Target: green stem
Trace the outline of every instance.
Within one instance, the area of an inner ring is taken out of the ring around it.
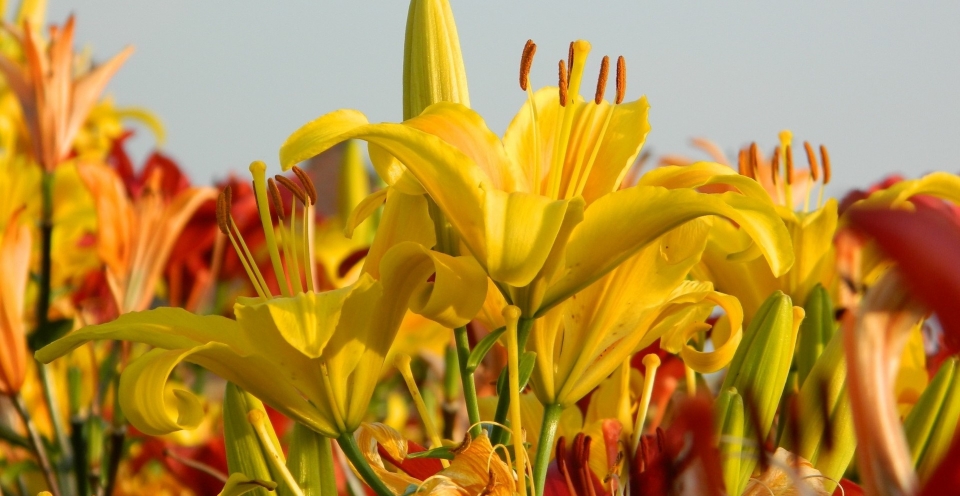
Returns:
[[[17,412],[21,418],[27,430],[29,439],[41,469],[45,477],[51,493],[55,496],[59,496],[61,493],[55,474],[51,466],[43,441],[30,416],[22,397],[18,393],[10,398]]]
[[[41,187],[41,193],[42,199],[40,225],[41,239],[41,254],[38,295],[36,306],[36,320],[38,328],[43,328],[48,322],[51,288],[52,257],[53,205],[53,173],[45,171],[42,176]]]
[[[471,436],[475,437],[479,436],[481,432],[479,408],[476,387],[475,383],[474,372],[467,370],[467,364],[470,354],[470,348],[467,328],[465,326],[454,329],[454,333],[457,351],[458,361],[463,389],[463,394],[466,405],[469,422],[471,426],[470,431]]]
[[[563,409],[562,405],[557,404],[545,405],[538,443],[538,447],[533,467],[534,481],[537,495],[542,496],[544,492],[546,476],[555,437]]]
[[[332,446],[332,439],[324,437],[320,440],[319,451],[321,478],[320,494],[323,496],[336,495],[337,493],[336,479],[334,465],[334,458]]]
[[[374,491],[379,496],[393,496],[393,492],[385,484],[376,474],[363,456],[351,433],[343,433],[337,440],[338,443],[345,455],[364,480]]]
[[[496,424],[504,424],[509,410],[510,400],[509,395],[503,395],[498,397],[498,399],[494,421],[491,433],[491,444],[494,446],[505,443],[506,431]],[[521,353],[525,349],[528,338],[534,322],[533,318],[521,318],[518,323],[518,346]]]

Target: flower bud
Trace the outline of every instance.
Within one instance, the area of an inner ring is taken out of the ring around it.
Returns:
[[[228,382],[223,402],[223,413],[224,435],[228,470],[231,474],[241,473],[255,480],[273,481],[280,480],[272,474],[266,455],[261,447],[258,437],[247,418],[249,412],[256,410],[266,413],[260,400],[231,383]],[[267,496],[269,492],[264,488],[256,488],[250,494]],[[274,434],[273,441],[279,450],[279,441]]]
[[[791,366],[799,325],[803,318],[803,308],[792,306],[791,298],[778,290],[762,304],[753,318],[734,356],[722,386],[721,391],[735,388],[743,397],[745,407],[753,410],[745,429],[745,437],[754,440],[766,440],[772,426]],[[756,465],[757,459],[747,458],[741,464],[741,477],[749,477]]]
[[[403,120],[417,116],[431,104],[443,101],[459,103],[470,107],[466,76],[454,18],[447,0],[411,0],[408,13],[404,50],[403,85]]]
[[[904,427],[914,464],[921,480],[927,479],[942,459],[954,436],[960,415],[960,377],[957,358],[953,357],[944,362],[931,382],[924,391],[904,421]]]
[[[715,404],[715,425],[721,456],[721,468],[726,489],[728,494],[742,494],[748,479],[742,477],[741,470],[745,420],[743,400],[735,388],[730,388],[720,393]]]
[[[835,333],[811,369],[797,396],[797,409],[787,413],[786,424],[796,426],[796,434],[789,428],[785,430],[780,446],[808,461],[828,479],[824,479],[824,487],[831,492],[837,483],[830,481],[840,479],[852,461],[857,446],[850,402],[846,389],[846,378],[847,372],[842,333]]]
[[[805,316],[799,328],[796,356],[795,357],[799,382],[801,386],[834,333],[834,322],[833,307],[829,295],[822,285],[817,284],[809,294],[804,306]]]

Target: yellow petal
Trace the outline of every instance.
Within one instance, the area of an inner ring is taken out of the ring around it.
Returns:
[[[955,204],[960,204],[960,179],[957,175],[944,172],[935,172],[918,179],[901,181],[886,189],[880,190],[872,194],[866,199],[854,204],[859,207],[879,208],[884,207],[902,207],[910,197],[918,195],[931,195],[949,201]]]
[[[436,233],[428,208],[427,199],[422,195],[409,195],[392,188],[388,188],[383,213],[378,226],[377,231],[363,266],[362,271],[376,278],[380,278],[380,263],[383,256],[389,249],[398,244],[407,241],[414,242],[428,248],[432,248],[436,243]]]
[[[493,280],[517,287],[527,286],[541,270],[558,238],[565,219],[569,214],[575,223],[581,218],[583,205],[582,199],[566,200],[552,200],[546,197],[523,193],[506,193],[495,190],[488,190],[484,207],[487,249],[486,268]]]
[[[447,102],[440,102],[430,106],[418,116],[403,122],[406,125],[438,137],[458,149],[471,159],[485,174],[496,189],[508,192],[520,191],[529,193],[530,187],[526,178],[517,163],[510,159],[499,139],[487,126],[480,115],[463,105]]]
[[[277,488],[277,483],[272,481],[266,481],[253,479],[241,473],[233,473],[228,478],[219,496],[239,496],[257,489],[265,489],[272,491]]]
[[[596,201],[584,214],[584,221],[575,228],[567,246],[565,270],[558,282],[548,290],[544,303],[545,308],[555,304],[599,278],[664,233],[690,220],[707,215],[720,215],[736,222],[759,246],[775,274],[784,273],[793,263],[793,253],[790,238],[780,218],[768,204],[736,193],[726,193],[719,195],[700,194],[687,189],[667,190],[662,188],[637,186],[612,193]],[[631,219],[624,229],[624,219]]]
[[[112,322],[95,326],[88,326],[73,332],[38,351],[35,357],[45,364],[92,340],[119,340],[143,343],[166,350],[193,350],[191,354],[183,356],[185,360],[199,364],[225,379],[237,384],[288,416],[319,432],[335,437],[338,433],[328,415],[314,407],[304,396],[314,401],[322,397],[317,391],[317,379],[309,374],[309,368],[302,362],[275,362],[266,356],[257,354],[261,344],[257,341],[251,343],[235,321],[217,316],[198,316],[178,308],[160,308],[154,310],[124,314]]]
[[[685,166],[665,166],[650,171],[639,178],[638,185],[645,186],[660,186],[668,189],[691,188],[698,188],[711,185],[722,185],[734,188],[745,196],[766,202],[772,205],[772,201],[764,188],[753,179],[739,174],[728,166],[711,162],[699,162]]]
[[[192,430],[198,426],[203,417],[203,407],[199,399],[187,389],[167,382],[172,371],[183,359],[203,347],[185,350],[172,350],[154,349],[130,363],[121,376],[119,395],[119,402],[126,418],[139,430],[149,435],[158,436],[183,429]]]

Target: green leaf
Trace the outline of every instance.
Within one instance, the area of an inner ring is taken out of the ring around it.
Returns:
[[[502,334],[506,331],[506,327],[500,327],[490,333],[477,343],[475,347],[471,352],[467,361],[466,370],[470,373],[475,372],[479,365],[491,349]]]
[[[453,447],[441,446],[433,449],[412,453],[408,453],[406,457],[408,459],[433,458],[450,460],[454,459]]]
[[[519,369],[519,386],[521,391],[525,388],[533,372],[536,360],[536,353],[531,351],[526,351],[521,356],[518,363]],[[497,392],[498,396],[505,396],[509,394],[507,390],[508,381],[507,376],[508,371],[505,367],[499,376],[497,384]]]

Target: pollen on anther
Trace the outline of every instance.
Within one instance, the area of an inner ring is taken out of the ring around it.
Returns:
[[[316,188],[312,180],[308,174],[297,166],[293,166],[292,170],[297,177],[304,188],[305,192],[309,199],[311,205],[315,205],[317,201],[317,193]]]
[[[571,41],[569,45],[567,67],[572,71],[573,66],[574,62],[574,55],[575,51],[574,48],[575,42]],[[565,79],[568,86],[569,85],[570,79],[569,80],[569,73]]]
[[[740,175],[747,176],[749,175],[748,164],[746,153],[747,153],[746,149],[741,149],[738,154],[738,172]]]
[[[748,161],[752,177],[759,179],[759,153],[758,148],[756,142],[752,142],[749,148],[748,157]]]
[[[793,159],[792,149],[790,145],[785,146],[785,163],[786,181],[788,185],[792,184],[794,168]]]
[[[528,39],[522,53],[520,71],[520,86],[523,91],[527,90],[529,82],[529,73],[531,69],[533,58],[536,52],[537,45],[530,39]]]
[[[616,85],[616,98],[615,103],[620,104],[624,100],[626,87],[626,71],[625,60],[623,56],[619,56],[617,62]]]
[[[600,74],[599,74],[595,98],[595,104],[599,105],[603,100],[609,72],[609,57],[605,55],[601,62]]]
[[[227,221],[228,211],[226,196],[226,191],[229,191],[229,185],[226,190],[222,191],[218,196],[216,208],[216,218],[219,229],[225,235],[229,235],[229,230]]]
[[[285,219],[284,212],[283,201],[276,183],[273,178],[268,178],[267,183],[268,191],[271,205],[276,212],[278,217],[281,221]]]
[[[776,146],[771,161],[771,178],[774,184],[779,184],[779,173],[781,148],[778,146]]]
[[[808,141],[804,141],[804,147],[810,170],[810,174],[813,181],[817,181],[819,178],[819,169],[816,156],[814,151],[812,147]]]
[[[559,64],[559,72],[558,76],[559,92],[559,99],[561,107],[565,107],[567,102],[567,93],[568,89],[567,85],[568,81],[567,76],[567,69],[564,61],[560,59]]]
[[[831,167],[829,154],[827,149],[825,145],[820,145],[820,149],[821,159],[823,167],[823,174],[824,178],[823,183],[824,185],[829,184],[831,177]]]
[[[288,178],[279,174],[274,176],[277,182],[291,192],[302,204],[307,205],[307,198],[306,194],[301,187]]]

